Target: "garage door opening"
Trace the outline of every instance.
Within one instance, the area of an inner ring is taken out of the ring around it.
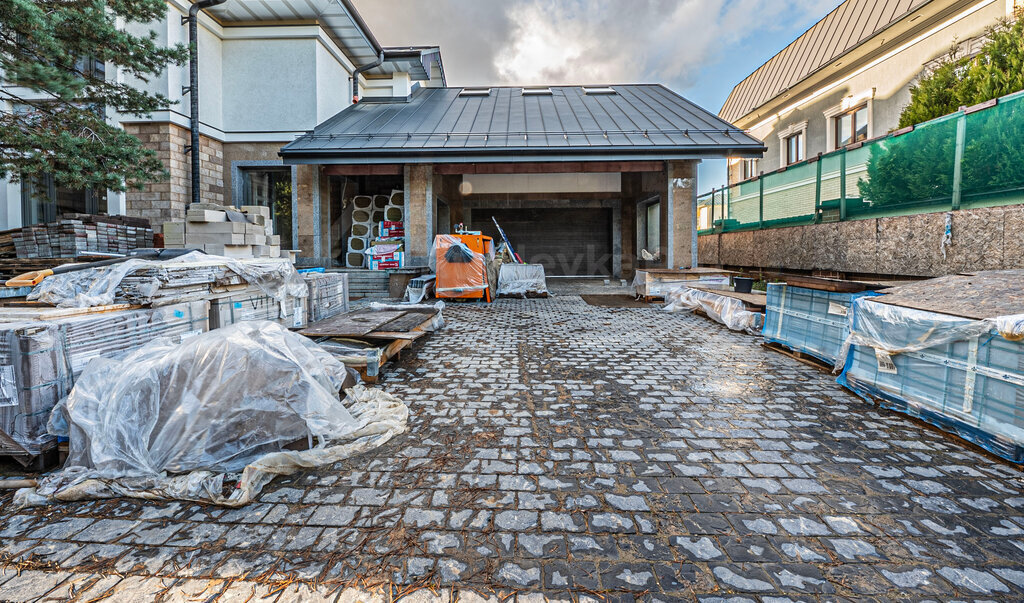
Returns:
[[[553,276],[611,276],[613,272],[613,210],[609,208],[550,208],[508,209],[474,208],[472,212],[472,222],[468,227],[493,237],[498,244],[501,239],[492,219],[496,219],[505,231],[515,250],[525,262],[543,264],[546,274]]]

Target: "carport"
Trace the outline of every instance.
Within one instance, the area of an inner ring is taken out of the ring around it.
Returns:
[[[328,263],[344,255],[351,212],[346,200],[354,194],[369,195],[403,191],[407,265],[424,265],[434,234],[451,232],[456,224],[497,237],[493,219],[497,219],[524,260],[543,264],[550,275],[630,277],[642,248],[658,256],[652,267],[688,267],[696,264],[696,220],[697,166],[703,158],[760,157],[765,148],[760,142],[659,84],[599,86],[456,88],[415,89],[408,98],[364,98],[282,149],[283,162],[312,168],[310,207],[297,206],[300,225],[307,224],[312,245]]]

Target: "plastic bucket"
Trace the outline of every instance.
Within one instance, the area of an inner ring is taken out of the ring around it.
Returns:
[[[734,291],[737,293],[751,293],[754,279],[746,277],[734,277],[733,281],[734,283]]]

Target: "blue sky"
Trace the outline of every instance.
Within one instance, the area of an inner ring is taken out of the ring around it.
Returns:
[[[357,7],[379,40],[386,45],[440,44],[449,86],[609,83],[661,83],[716,114],[733,86],[839,4],[836,0],[354,0]],[[698,187],[702,193],[725,182],[725,160],[715,160],[702,163]]]

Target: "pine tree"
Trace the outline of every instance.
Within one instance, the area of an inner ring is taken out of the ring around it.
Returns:
[[[109,108],[125,115],[140,116],[171,105],[168,98],[107,77],[119,68],[122,75],[145,82],[162,72],[168,64],[181,64],[188,59],[187,46],[162,47],[155,32],[135,36],[120,24],[146,23],[166,17],[165,0],[0,0],[0,72],[3,88],[0,92],[0,176],[28,179],[50,173],[59,185],[79,189],[108,189],[118,191],[167,177],[167,172],[153,151],[144,148],[138,139],[103,119]]]

